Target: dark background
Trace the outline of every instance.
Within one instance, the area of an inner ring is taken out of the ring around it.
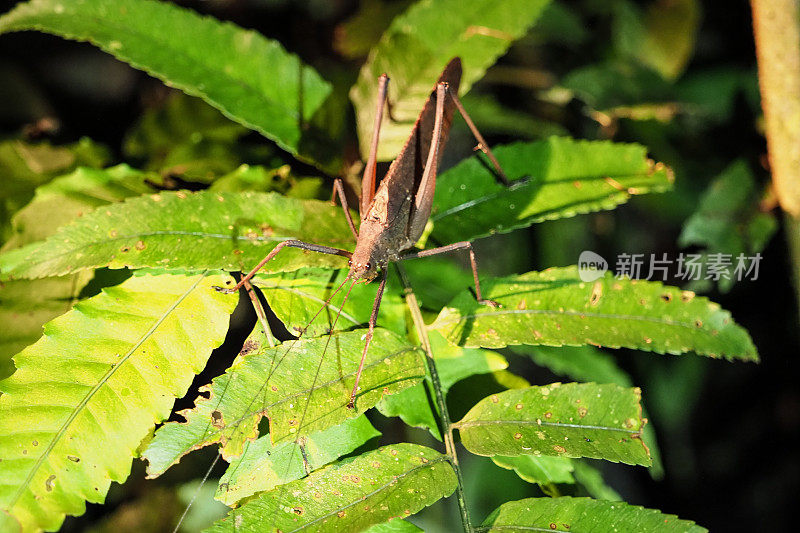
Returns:
[[[800,461],[794,445],[800,436],[800,408],[797,311],[785,234],[779,229],[764,250],[759,280],[739,283],[726,295],[713,290],[707,295],[732,312],[735,320],[750,332],[763,360],[759,365],[713,361],[690,355],[675,357],[617,350],[618,360],[640,386],[660,441],[666,473],[663,479],[654,481],[645,469],[604,465],[609,481],[628,501],[691,519],[714,531],[790,531],[800,487]],[[635,200],[615,211],[550,223],[476,243],[483,267],[495,275],[576,263],[579,251],[588,247],[609,258],[625,251],[677,255],[681,224],[696,206],[701,192],[735,158],[748,160],[762,187],[769,181],[763,158],[766,148],[757,123],[761,111],[742,93],[736,95],[731,113],[721,122],[687,126],[679,120],[668,126],[621,121],[614,132],[603,131],[587,114],[579,98],[559,107],[541,100],[536,89],[482,82],[475,88],[521,113],[556,122],[576,137],[637,141],[650,146],[653,158],[676,167],[677,191]],[[119,163],[123,136],[144,110],[159,100],[163,85],[88,45],[28,32],[0,37],[0,138],[14,138],[42,116],[55,117],[60,127],[43,135],[59,144],[87,136],[110,147]],[[334,49],[338,28],[359,9],[356,1],[214,1],[175,2],[274,37],[325,76],[355,76],[363,58],[345,58]],[[588,35],[580,44],[525,39],[498,62],[502,66],[521,66],[550,74],[555,82],[578,67],[605,60],[611,55],[612,20],[595,1],[563,3],[581,15]],[[692,60],[684,77],[722,66],[741,68],[756,86],[756,69],[749,4],[742,2],[703,2],[701,23]],[[517,499],[529,494],[506,494],[520,487],[514,475],[479,462],[467,462],[466,468],[475,521],[481,521],[502,495]],[[108,507],[91,506],[85,517],[67,520],[65,530],[80,530],[97,524],[127,501],[148,491],[168,500],[157,490],[182,476],[201,477],[183,462],[178,472],[159,482],[143,482],[140,476],[112,494]],[[557,378],[518,361],[513,368],[538,384]],[[467,136],[455,136],[449,149],[458,154],[470,149]],[[489,137],[492,144],[515,138],[497,131]],[[9,10],[16,2],[0,1],[0,13]],[[209,455],[201,455],[192,465],[208,464]]]

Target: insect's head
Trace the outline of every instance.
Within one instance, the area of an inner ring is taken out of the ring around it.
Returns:
[[[349,277],[354,280],[359,280],[368,283],[377,277],[378,273],[377,266],[374,261],[369,260],[367,261],[359,261],[354,258],[349,260],[348,265],[350,269],[349,273]]]

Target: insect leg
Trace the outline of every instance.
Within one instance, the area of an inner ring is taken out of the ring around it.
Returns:
[[[256,274],[267,262],[273,258],[285,247],[293,247],[330,255],[337,255],[349,258],[352,258],[352,253],[348,251],[336,248],[313,244],[293,239],[282,241],[272,250],[267,255],[261,262],[239,281],[237,285],[231,289],[224,289],[224,292],[236,292]]]
[[[387,272],[384,268],[374,302],[372,312],[369,321],[368,331],[366,335],[365,344],[357,372],[350,400],[348,404],[348,408],[353,409],[355,406],[355,400],[357,393],[359,383],[364,366],[365,360],[375,327],[383,293],[386,285],[387,277]]]
[[[358,239],[358,234],[351,216],[343,185],[343,182],[341,178],[336,178],[334,181],[334,190],[331,202],[335,205],[335,197],[338,196],[347,220],[349,226],[356,240]]]
[[[366,216],[373,199],[375,192],[377,157],[377,152],[383,112],[387,98],[387,90],[389,79],[385,73],[379,77],[378,98],[369,155],[367,161],[362,179],[362,189],[360,205],[360,215],[362,219]]]
[[[509,186],[510,182],[501,167],[499,162],[482,136],[454,91],[450,91],[449,94],[460,113],[478,142],[478,148],[485,153],[490,160],[495,169],[498,178],[504,185]]]
[[[400,260],[404,260],[427,257],[464,249],[468,249],[475,286],[475,293],[477,301],[482,304],[488,305],[492,307],[499,307],[499,303],[486,299],[482,297],[478,276],[478,272],[476,258],[471,242],[467,241],[463,241],[444,246],[421,251],[408,253],[400,257]]]

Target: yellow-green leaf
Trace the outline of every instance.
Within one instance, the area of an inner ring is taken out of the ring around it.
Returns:
[[[16,356],[17,373],[0,383],[0,488],[0,507],[22,523],[24,531],[58,528],[66,514],[83,514],[86,502],[101,503],[112,481],[121,482],[128,476],[136,448],[154,425],[168,417],[176,397],[184,396],[195,374],[202,370],[213,348],[222,343],[237,296],[220,294],[211,287],[223,283],[226,275],[156,275],[142,274],[76,305],[72,311],[47,324],[43,338]]]

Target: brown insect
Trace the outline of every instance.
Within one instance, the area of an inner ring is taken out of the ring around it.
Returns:
[[[230,291],[237,291],[286,246],[322,253],[343,256],[349,258],[349,272],[345,280],[369,282],[380,276],[380,281],[369,322],[365,343],[348,407],[354,409],[361,374],[372,337],[386,281],[387,264],[397,261],[425,257],[462,249],[469,251],[475,286],[475,296],[480,303],[497,306],[495,302],[482,298],[478,277],[475,255],[470,242],[465,241],[423,251],[410,251],[421,236],[431,212],[438,166],[456,108],[461,113],[478,142],[478,146],[490,159],[500,180],[507,185],[508,181],[499,164],[457,97],[462,72],[460,58],[454,58],[446,66],[424,106],[407,141],[376,190],[377,151],[383,112],[387,99],[388,76],[384,73],[379,79],[378,102],[371,146],[362,181],[362,195],[360,201],[360,225],[357,231],[350,214],[341,179],[336,179],[334,189],[339,198],[356,242],[354,252],[295,240],[282,241]]]

